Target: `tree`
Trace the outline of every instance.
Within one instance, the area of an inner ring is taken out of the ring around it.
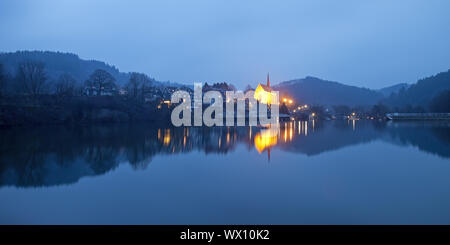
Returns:
[[[85,83],[89,92],[89,95],[94,95],[94,94],[98,96],[103,95],[106,93],[114,93],[116,92],[116,88],[115,79],[111,74],[106,71],[101,69],[97,69],[91,74],[89,78]]]
[[[69,97],[73,96],[75,93],[76,84],[76,80],[73,77],[66,73],[65,73],[61,75],[60,75],[55,85],[56,95],[62,97],[66,96]]]
[[[413,108],[414,112],[419,113],[425,113],[426,111],[426,110],[423,106],[419,105],[418,105]]]
[[[378,104],[373,106],[371,110],[371,115],[376,117],[379,118],[384,118],[387,113],[389,112],[389,108],[386,106],[380,103]]]
[[[334,110],[336,114],[346,116],[350,115],[352,111],[350,107],[346,105],[335,105],[337,106],[333,106],[333,110]]]
[[[282,114],[289,114],[289,111],[285,103],[282,103],[280,107],[279,108],[279,113]]]
[[[46,86],[47,76],[44,70],[45,66],[43,62],[30,61],[26,61],[18,65],[17,77],[16,78],[19,85],[19,88],[23,93],[31,95],[34,97],[43,93]]]
[[[450,90],[445,90],[434,96],[430,103],[429,107],[432,112],[450,113]]]
[[[130,97],[137,100],[144,100],[145,96],[151,85],[151,80],[147,75],[140,73],[132,72],[129,81],[125,87],[127,91],[129,97]]]
[[[404,106],[403,111],[403,112],[408,113],[413,113],[414,111],[413,106],[410,104],[408,104]]]
[[[246,92],[252,90],[254,90],[249,84],[245,87],[244,92]]]
[[[314,112],[316,116],[320,118],[324,118],[324,117],[328,116],[328,114],[325,109],[324,106],[320,105],[312,105],[310,109],[313,114]]]
[[[6,76],[3,69],[3,64],[0,63],[0,97],[2,97],[5,91],[6,85]]]

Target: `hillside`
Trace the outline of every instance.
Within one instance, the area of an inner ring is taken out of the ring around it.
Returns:
[[[439,93],[445,90],[450,90],[450,70],[439,73],[436,75],[425,78],[418,81],[410,86],[406,89],[402,90],[383,101],[392,106],[419,105],[423,106],[427,106],[433,97]]]
[[[50,79],[55,79],[63,73],[68,73],[79,82],[83,82],[88,78],[91,73],[97,69],[102,69],[110,73],[116,80],[120,84],[124,84],[129,78],[128,73],[122,73],[115,67],[104,62],[93,60],[86,60],[80,59],[76,54],[67,53],[44,51],[19,51],[12,53],[0,53],[0,63],[4,64],[5,69],[9,74],[14,74],[19,63],[29,60],[44,62],[46,71]]]
[[[6,53],[0,53],[0,63],[4,65],[6,72],[10,74],[15,74],[18,64],[27,60],[40,61],[44,63],[46,72],[50,80],[55,80],[63,73],[68,73],[80,83],[84,82],[88,78],[91,73],[97,69],[102,69],[111,74],[119,85],[123,85],[127,83],[131,73],[120,72],[119,69],[114,66],[101,61],[80,59],[77,54],[48,51],[16,51],[18,52]],[[164,85],[169,86],[182,86],[178,83],[160,82],[153,79],[153,85],[159,86]]]
[[[409,84],[405,83],[400,83],[398,84],[382,88],[378,90],[377,91],[381,92],[385,97],[389,96],[393,93],[397,93],[401,90],[403,89],[407,89],[409,86]]]
[[[302,79],[293,80],[281,83],[273,87],[279,91],[281,96],[288,96],[293,98],[297,103],[331,105],[346,105],[350,106],[363,105],[372,105],[378,103],[383,98],[383,94],[374,90],[353,86],[346,85],[336,82],[324,80],[309,76]]]

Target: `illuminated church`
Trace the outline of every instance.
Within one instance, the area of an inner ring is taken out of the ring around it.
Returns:
[[[272,92],[272,88],[270,86],[269,74],[267,74],[267,85],[259,84],[258,85],[254,92],[254,98],[260,102],[261,103],[267,104],[271,104],[273,97],[274,97],[271,92]]]

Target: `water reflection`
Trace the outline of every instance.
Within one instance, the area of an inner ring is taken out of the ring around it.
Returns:
[[[48,127],[2,129],[0,143],[0,186],[15,186],[28,187],[57,185],[74,183],[84,176],[100,175],[112,170],[122,163],[129,164],[135,169],[144,169],[151,163],[153,156],[161,154],[180,154],[197,150],[203,154],[231,154],[238,144],[245,144],[248,151],[256,151],[260,154],[267,154],[267,160],[270,160],[271,149],[276,148],[282,151],[291,152],[312,156],[350,146],[377,140],[403,146],[413,146],[422,151],[434,154],[444,158],[450,158],[450,122],[410,122],[402,123],[367,121],[355,121],[293,121],[267,128],[249,127],[207,127],[173,128],[158,124],[110,125],[83,127],[52,126]]]

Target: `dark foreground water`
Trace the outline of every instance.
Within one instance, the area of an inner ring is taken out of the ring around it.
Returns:
[[[89,127],[49,127],[0,129],[0,224],[450,224],[450,122],[413,122],[403,123],[363,121],[346,121],[312,122],[284,122],[279,129],[264,129],[243,127],[191,128],[170,128],[158,125],[112,125]]]

